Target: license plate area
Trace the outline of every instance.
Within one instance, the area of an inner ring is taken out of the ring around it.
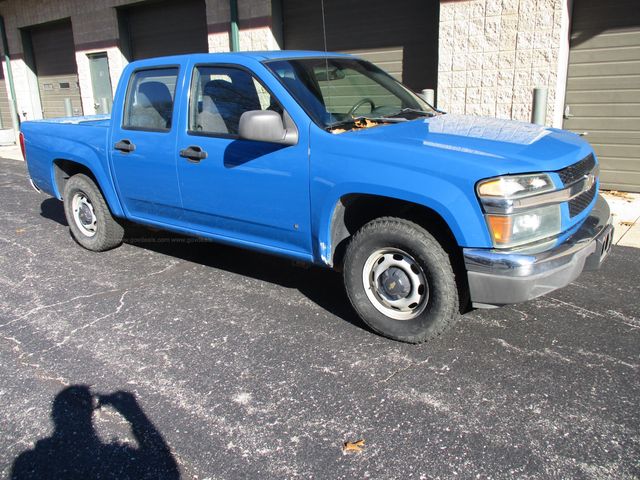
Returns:
[[[606,232],[601,236],[598,242],[599,252],[599,259],[601,263],[611,250],[612,245],[613,241],[613,232],[614,232],[613,228],[608,228]]]

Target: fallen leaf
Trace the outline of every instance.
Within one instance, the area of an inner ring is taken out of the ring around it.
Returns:
[[[18,228],[20,229],[16,229],[16,233],[19,234],[25,233],[26,231],[26,229],[22,228]]]
[[[380,122],[375,122],[370,120],[366,118],[360,118],[362,119],[358,119],[355,123],[356,128],[370,128],[376,126],[380,124]]]
[[[612,190],[607,192],[608,194],[612,196],[622,198],[631,201],[633,200],[633,197],[627,192],[622,192],[614,190]]]
[[[357,453],[361,452],[364,447],[365,441],[361,439],[354,442],[349,442],[351,441],[344,442],[343,447],[343,452],[357,452]]]

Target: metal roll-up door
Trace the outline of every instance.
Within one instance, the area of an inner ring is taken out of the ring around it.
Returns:
[[[598,0],[574,0],[566,99],[564,128],[577,132],[587,134],[586,139],[592,144],[601,164],[603,188],[636,192],[640,192],[640,10],[637,0],[617,0],[609,3]]]
[[[0,68],[0,128],[3,129],[13,128],[11,113],[12,106],[7,92],[7,87],[4,76],[4,71],[1,65]]]
[[[49,118],[83,114],[77,72],[74,43],[71,22],[68,18],[67,20],[30,28],[31,44],[44,118]]]
[[[121,9],[119,13],[119,18],[125,31],[125,48],[131,61],[161,56],[174,55],[190,53],[206,53],[208,49],[208,44],[205,0],[171,0],[170,1],[152,2]]]
[[[439,0],[406,0],[399,4],[385,0],[371,0],[364,3],[357,0],[324,0],[324,6],[327,50],[352,53],[375,63],[416,91],[436,87],[437,73]],[[325,50],[323,31],[322,6],[320,0],[283,0],[282,8],[284,49]]]

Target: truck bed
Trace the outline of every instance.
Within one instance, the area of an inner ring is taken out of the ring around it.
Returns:
[[[101,115],[91,115],[68,117],[62,117],[45,119],[33,120],[33,121],[38,123],[59,124],[90,124],[93,126],[103,126],[108,127],[110,123],[110,114],[103,114]]]
[[[52,164],[64,160],[74,161],[85,165],[89,164],[96,172],[109,172],[107,157],[107,138],[111,122],[110,115],[94,115],[92,116],[63,117],[24,122],[20,128],[24,135],[28,170],[35,185],[45,192],[60,199],[62,194],[57,187],[54,176],[55,169],[52,169]]]

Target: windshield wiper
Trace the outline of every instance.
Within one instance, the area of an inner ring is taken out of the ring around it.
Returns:
[[[385,115],[384,118],[392,118],[400,116],[407,113],[420,115],[427,116],[431,117],[436,115],[439,111],[426,111],[409,107],[403,108],[397,112],[393,113],[394,114]]]
[[[376,123],[397,123],[407,121],[407,119],[403,118],[392,118],[387,116],[375,117],[359,116],[337,121],[327,125],[326,129],[331,130],[335,128],[340,128],[349,127],[351,128],[359,126],[367,121],[370,121]]]

